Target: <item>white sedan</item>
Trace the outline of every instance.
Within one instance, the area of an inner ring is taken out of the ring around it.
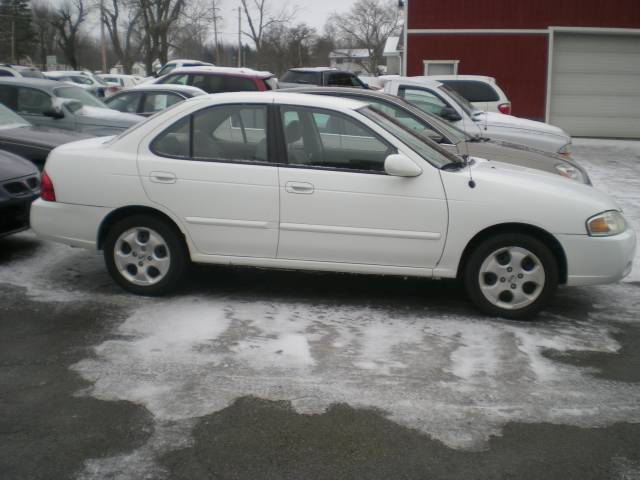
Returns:
[[[515,318],[530,317],[542,307],[559,285],[587,285],[614,282],[629,274],[637,240],[614,201],[594,188],[544,172],[496,162],[456,157],[384,114],[353,100],[277,92],[244,92],[201,96],[182,102],[116,137],[90,139],[60,146],[49,155],[42,181],[42,198],[33,203],[31,225],[41,237],[76,246],[103,250],[107,267],[116,282],[133,294],[160,295],[177,286],[190,260],[203,263],[443,278],[462,277],[472,300],[487,314]]]

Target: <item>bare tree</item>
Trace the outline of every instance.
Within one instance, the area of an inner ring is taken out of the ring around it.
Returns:
[[[175,25],[178,20],[185,5],[185,0],[138,0],[146,33],[145,45],[146,49],[145,62],[148,73],[152,70],[152,64],[155,58],[159,58],[160,62],[164,64],[168,59],[168,55],[170,46],[169,41],[169,37]]]
[[[57,31],[57,43],[62,50],[65,56],[67,61],[73,69],[78,69],[78,64],[77,58],[78,36],[81,24],[85,21],[88,13],[85,4],[85,0],[66,0],[56,11],[53,23]]]
[[[268,0],[241,0],[243,10],[248,23],[249,31],[242,32],[253,41],[258,55],[262,52],[263,42],[265,32],[276,25],[281,24],[285,24],[291,22],[297,13],[295,9],[289,10],[286,5],[281,10],[276,13],[272,13]]]
[[[384,46],[388,37],[398,32],[400,16],[396,1],[390,0],[358,0],[347,14],[340,14],[334,13],[328,20],[335,30],[340,40],[350,46],[367,49],[369,54],[369,60],[362,65],[369,73],[376,74],[378,70],[378,66],[382,64],[383,58]]]
[[[141,21],[142,13],[136,2],[124,0],[111,0],[107,5],[106,1],[102,13],[102,19],[108,31],[114,51],[123,68],[124,73],[130,74],[133,64],[140,53],[142,45],[140,41],[136,41],[136,35],[139,29]]]
[[[39,57],[42,71],[46,70],[46,59],[47,55],[52,54],[55,48],[57,32],[54,23],[55,13],[48,3],[40,2],[37,3],[33,2],[32,9],[34,18],[33,22],[36,35],[37,53]]]

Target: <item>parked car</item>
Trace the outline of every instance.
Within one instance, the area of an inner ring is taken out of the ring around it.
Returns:
[[[614,200],[591,187],[527,168],[476,159],[461,159],[389,116],[383,116],[364,103],[345,99],[278,92],[240,92],[195,97],[151,118],[137,128],[111,140],[91,139],[60,146],[49,155],[42,181],[42,197],[32,205],[31,225],[40,237],[76,246],[103,249],[108,270],[121,287],[136,294],[155,295],[166,293],[179,283],[190,258],[193,262],[444,278],[462,277],[470,297],[485,313],[512,318],[528,317],[544,306],[559,284],[585,285],[615,282],[630,272],[637,241]]]
[[[278,89],[278,81],[272,73],[258,71],[247,68],[238,68],[203,66],[201,67],[186,67],[174,70],[171,74],[159,78],[152,84],[166,84],[189,85],[200,89],[207,93],[214,93],[244,91],[262,91]]]
[[[335,86],[359,88],[368,88],[368,85],[361,80],[353,73],[332,68],[326,67],[312,67],[310,68],[293,68],[288,70],[283,76],[280,83],[281,88],[293,87],[303,85],[330,86]]]
[[[0,64],[0,77],[32,78],[44,78],[44,77],[41,71],[35,67],[32,67],[20,65],[4,64]]]
[[[24,157],[41,169],[44,165],[47,157],[52,149],[63,144],[89,137],[85,134],[54,128],[34,126],[14,112],[0,103],[0,149]]]
[[[206,62],[196,60],[182,59],[177,59],[169,61],[165,64],[156,72],[154,74],[155,77],[161,77],[170,73],[174,70],[186,67],[214,66],[213,64]]]
[[[457,92],[473,104],[477,110],[491,112],[497,112],[509,115],[513,109],[511,103],[504,92],[497,84],[495,78],[487,76],[469,75],[432,75],[423,77],[414,77],[417,78],[439,81]]]
[[[150,116],[186,99],[205,94],[205,92],[198,88],[184,85],[164,84],[144,84],[123,90],[115,95],[105,100],[105,103],[108,107],[121,112],[134,113],[143,116]]]
[[[477,110],[472,104],[454,90],[437,81],[408,77],[391,77],[384,80],[384,92],[403,97],[410,103],[424,111],[438,115],[463,130],[472,137],[477,137],[508,141],[529,146],[550,152],[570,156],[571,137],[560,128],[548,124],[494,112],[486,112]]]
[[[419,109],[400,97],[370,90],[336,87],[300,87],[282,90],[291,92],[342,97],[364,102],[401,122],[406,126],[425,135],[456,154],[483,158],[523,166],[557,174],[587,184],[591,183],[587,172],[577,162],[562,156],[523,145],[508,142],[471,137],[465,133],[439,117]]]
[[[0,78],[0,102],[36,126],[52,127],[82,132],[92,136],[103,136],[117,134],[142,120],[142,116],[118,112],[109,108],[101,101],[81,88],[51,80]]]
[[[52,71],[50,72],[45,72],[45,76],[47,79],[74,84],[88,91],[95,96],[102,99],[110,93],[114,93],[120,89],[116,86],[110,86],[100,78],[92,74],[81,71]]]
[[[40,194],[40,182],[39,173],[34,165],[26,159],[12,153],[0,150],[0,237],[19,232],[29,228],[29,213],[31,204]]]
[[[97,76],[99,77],[110,86],[116,86],[120,89],[129,88],[135,86],[141,82],[141,78],[132,75],[118,74],[102,74]]]

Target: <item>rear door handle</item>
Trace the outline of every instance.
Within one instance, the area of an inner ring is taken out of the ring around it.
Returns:
[[[287,182],[285,185],[285,189],[288,193],[297,194],[312,194],[314,191],[314,187],[311,183],[305,182]]]
[[[160,183],[171,184],[176,183],[177,178],[176,175],[170,172],[162,172],[154,171],[149,174],[150,181],[154,183]]]

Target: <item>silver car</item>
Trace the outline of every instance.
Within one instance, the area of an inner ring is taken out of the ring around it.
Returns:
[[[560,175],[587,184],[591,184],[588,174],[578,163],[563,156],[516,143],[486,139],[481,137],[473,137],[435,115],[426,112],[416,107],[399,97],[375,91],[359,89],[307,87],[303,88],[285,89],[292,92],[346,97],[364,102],[393,117],[413,129],[430,138],[442,146],[457,154],[488,159],[536,169]]]
[[[109,108],[101,101],[83,89],[75,86],[51,80],[1,78],[0,83],[0,102],[33,124],[39,126],[52,127],[81,132],[96,136],[105,136],[117,134],[142,121],[143,117],[132,114],[118,112]]]

